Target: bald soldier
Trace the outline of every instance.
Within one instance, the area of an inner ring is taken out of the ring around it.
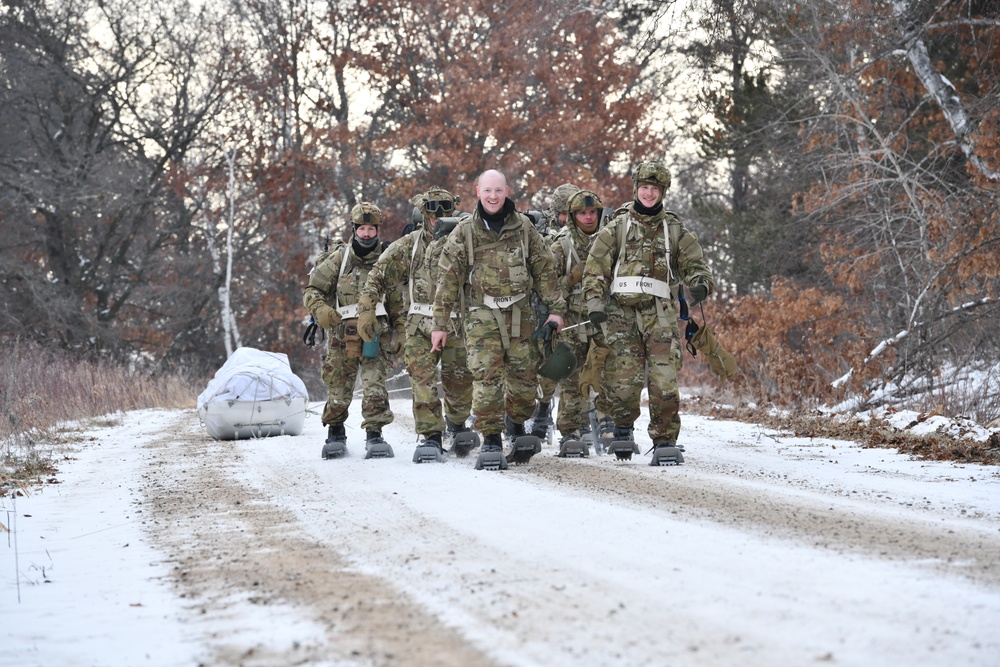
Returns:
[[[496,460],[503,469],[508,462],[525,462],[541,448],[536,437],[530,450],[513,445],[504,462],[485,455],[503,451],[504,415],[509,416],[515,441],[529,442],[524,432],[524,423],[531,415],[535,404],[538,351],[531,338],[537,326],[529,301],[531,290],[537,291],[550,312],[546,320],[561,331],[565,301],[559,289],[552,253],[528,217],[516,210],[504,174],[490,169],[479,177],[476,187],[478,201],[472,216],[462,221],[449,236],[442,251],[438,283],[433,309],[434,325],[432,344],[435,351],[444,348],[452,310],[462,315],[468,353],[468,365],[473,377],[473,411],[476,416],[476,427],[484,436],[477,468]]]

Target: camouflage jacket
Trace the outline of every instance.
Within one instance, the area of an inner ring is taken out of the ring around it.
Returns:
[[[384,251],[381,243],[365,257],[358,257],[354,251],[351,243],[341,243],[328,253],[319,257],[315,266],[309,274],[309,283],[303,294],[303,305],[313,316],[317,307],[324,303],[339,310],[344,319],[356,319],[356,303],[373,267]],[[387,304],[386,311],[405,311],[405,305],[398,302],[403,296],[396,290],[391,290],[386,296]]]
[[[673,213],[664,210],[653,216],[642,215],[633,210],[633,204],[629,203],[618,210],[597,235],[591,247],[583,275],[583,296],[589,312],[606,306],[609,313],[629,309],[639,311],[643,321],[677,319],[677,297],[682,282],[689,286],[701,283],[707,286],[710,295],[714,289],[714,278],[696,238]],[[641,280],[641,288],[635,287]]]
[[[362,289],[362,293],[372,297],[377,302],[384,296],[395,291],[399,298],[387,299],[386,304],[390,316],[394,321],[398,317],[430,317],[437,288],[438,263],[446,238],[434,239],[431,231],[431,220],[425,219],[419,229],[393,242],[374,264]]]
[[[446,331],[451,312],[474,307],[508,307],[512,305],[530,310],[529,293],[535,289],[551,313],[562,314],[565,309],[565,302],[560,292],[552,254],[528,217],[514,210],[512,201],[506,201],[507,216],[499,233],[492,231],[482,219],[478,206],[472,217],[462,220],[446,239],[439,263],[440,274],[434,302],[434,331]]]

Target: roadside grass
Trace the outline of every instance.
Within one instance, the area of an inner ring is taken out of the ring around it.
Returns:
[[[70,445],[79,440],[80,425],[113,425],[117,419],[114,415],[133,410],[158,407],[167,408],[193,407],[202,383],[180,373],[164,375],[137,368],[129,368],[103,360],[80,359],[67,352],[20,340],[0,342],[0,422],[0,496],[14,488],[54,482],[59,462],[65,457]]]
[[[918,434],[901,429],[885,420],[876,418],[857,419],[842,415],[834,416],[813,411],[778,411],[766,406],[720,404],[706,394],[685,401],[684,410],[723,419],[759,424],[795,437],[836,439],[860,443],[867,448],[887,448],[922,459],[993,465],[1000,465],[1000,431],[995,431],[983,442],[942,432]],[[931,416],[927,412],[922,417]]]

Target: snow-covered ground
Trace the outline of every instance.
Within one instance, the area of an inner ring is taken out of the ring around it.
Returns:
[[[6,527],[0,563],[0,665],[509,665],[518,666],[929,665],[1000,665],[1000,476],[997,467],[927,462],[846,442],[790,438],[755,425],[684,417],[685,466],[650,468],[648,454],[623,463],[606,457],[559,459],[549,447],[527,464],[502,472],[474,471],[474,458],[416,465],[410,462],[415,441],[408,401],[395,401],[396,422],[384,432],[397,453],[394,459],[364,460],[359,414],[351,415],[349,458],[325,461],[319,457],[324,433],[315,403],[303,434],[250,441],[211,441],[193,411],[139,411],[122,416],[116,426],[88,429],[59,464],[58,482],[1,501],[0,520]],[[650,444],[639,423],[639,443],[644,453]]]

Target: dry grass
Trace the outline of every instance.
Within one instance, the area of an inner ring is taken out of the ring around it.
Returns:
[[[81,360],[66,352],[18,340],[0,343],[0,428],[0,495],[12,487],[26,483],[43,483],[53,476],[60,453],[74,436],[62,425],[92,419],[114,419],[106,416],[133,410],[154,407],[175,408],[193,407],[202,384],[179,374],[165,375],[127,368],[104,361]]]
[[[724,406],[703,397],[686,400],[683,407],[687,411],[767,426],[796,437],[838,439],[861,443],[864,447],[894,449],[902,453],[929,460],[939,460],[992,465],[1000,465],[1000,435],[994,432],[986,442],[978,442],[941,433],[915,434],[900,429],[882,420],[832,419],[829,415],[800,412],[778,412],[768,407]]]

